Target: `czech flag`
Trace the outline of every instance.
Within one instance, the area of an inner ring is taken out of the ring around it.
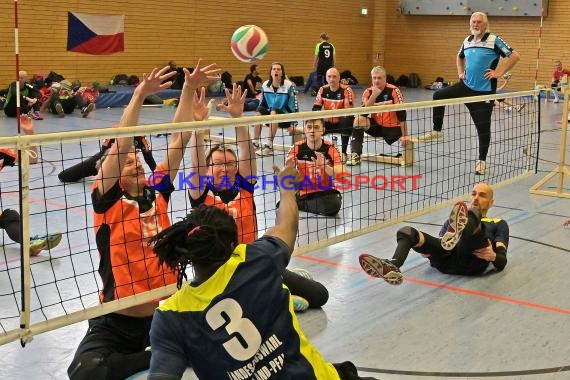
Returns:
[[[74,52],[95,55],[108,55],[124,51],[124,15],[117,16],[99,15],[84,14],[72,12],[68,12],[68,35],[67,50]]]

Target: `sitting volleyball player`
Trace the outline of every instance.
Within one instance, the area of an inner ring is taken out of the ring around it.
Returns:
[[[499,218],[487,218],[487,212],[493,205],[493,190],[488,183],[479,183],[473,188],[470,198],[472,208],[468,209],[464,201],[456,203],[451,212],[449,220],[445,222],[440,232],[440,239],[408,226],[401,228],[397,233],[397,247],[392,259],[382,259],[364,253],[360,257],[360,265],[369,275],[383,279],[393,285],[401,284],[403,279],[399,268],[404,264],[410,250],[413,249],[429,259],[430,265],[443,273],[462,275],[479,275],[487,269],[489,262],[499,271],[503,270],[507,263],[507,250],[509,238],[509,228],[507,222]]]
[[[204,138],[200,132],[194,133],[190,140],[189,148],[191,159],[190,172],[199,174],[190,177],[191,187],[187,190],[192,208],[197,207],[201,204],[212,205],[225,210],[235,218],[238,230],[238,242],[248,244],[256,240],[258,236],[258,230],[256,208],[254,196],[254,188],[259,187],[256,183],[257,165],[254,149],[249,135],[247,126],[237,126],[235,130],[239,156],[228,146],[220,144],[213,145],[207,154],[204,150]],[[293,297],[295,311],[304,311],[308,308],[318,308],[324,305],[328,300],[328,292],[325,286],[314,280],[308,271],[300,269],[286,269],[283,273],[283,282],[289,289]],[[242,116],[245,97],[239,86],[233,83],[231,92],[226,88],[227,110],[234,119]],[[211,182],[201,181],[200,178],[211,178]],[[208,112],[204,110],[198,114],[206,116]],[[200,115],[196,120],[202,120]]]
[[[299,216],[295,196],[295,180],[299,173],[292,167],[286,167],[278,173],[281,200],[275,223],[263,236],[249,244],[239,244],[237,223],[231,215],[215,206],[199,205],[184,219],[176,223],[153,238],[154,250],[161,262],[178,271],[178,291],[157,309],[154,315],[150,335],[152,351],[148,380],[168,380],[181,379],[186,368],[191,366],[198,379],[299,379],[360,380],[356,367],[350,362],[334,364],[325,361],[320,353],[303,334],[294,311],[290,293],[282,280],[282,275],[290,259],[297,237]],[[190,283],[183,283],[187,266],[192,266],[194,277]]]
[[[17,243],[22,243],[20,230],[21,228],[21,221],[20,214],[15,210],[8,208],[0,211],[0,229],[4,229],[11,240]],[[36,236],[30,237],[30,245],[29,252],[31,256],[36,256],[43,250],[48,250],[53,248],[59,244],[62,238],[62,234],[58,232],[41,236]],[[0,172],[6,166],[13,166],[17,163],[18,159],[17,151],[12,148],[0,148]],[[20,116],[20,125],[21,129],[26,135],[30,135],[34,134],[33,122],[30,116],[24,114]],[[37,164],[37,146],[32,146],[30,152],[30,164]]]
[[[338,213],[342,205],[342,194],[334,187],[333,180],[336,175],[343,172],[343,167],[340,154],[332,142],[323,140],[322,136],[325,132],[325,125],[323,119],[306,120],[304,128],[305,139],[295,144],[288,154],[285,165],[297,167],[303,179],[299,190],[296,195],[299,210],[326,216],[333,216]]]
[[[407,115],[405,110],[375,113],[368,115],[358,115],[354,121],[354,128],[352,135],[351,148],[352,152],[346,161],[346,165],[351,166],[360,165],[364,138],[364,133],[376,138],[382,137],[389,146],[398,141],[403,147],[410,139],[407,132],[406,119]],[[376,66],[371,71],[372,86],[365,90],[362,96],[362,106],[367,107],[385,105],[402,104],[404,100],[403,94],[397,86],[387,83],[386,72],[384,68],[380,66]]]

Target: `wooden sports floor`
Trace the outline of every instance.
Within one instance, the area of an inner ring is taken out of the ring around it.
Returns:
[[[358,263],[358,255],[364,252],[390,258],[395,247],[395,231],[406,224],[435,235],[448,215],[448,209],[443,209],[355,238],[293,258],[290,267],[302,267],[327,286],[331,298],[321,310],[310,310],[298,316],[306,334],[327,359],[332,362],[353,361],[364,375],[384,379],[570,379],[570,271],[570,230],[561,225],[570,215],[570,199],[529,195],[529,188],[554,168],[558,162],[561,129],[562,104],[542,103],[539,172],[518,182],[495,190],[495,206],[488,215],[508,220],[511,234],[507,268],[502,272],[476,277],[464,277],[445,275],[430,267],[428,261],[413,252],[403,268],[405,280],[401,286],[393,286],[364,274]],[[65,379],[67,367],[88,326],[85,321],[36,336],[24,349],[17,341],[0,347],[0,379]],[[122,109],[98,109],[85,119],[77,112],[62,119],[50,115],[35,124],[37,133],[109,127],[119,120]],[[140,123],[169,122],[173,113],[172,108],[144,108]],[[31,171],[31,181],[40,176],[56,181],[62,164],[54,162],[48,172]],[[433,92],[421,89],[405,90],[408,101],[429,100]],[[0,119],[0,136],[13,135],[15,121],[2,115]],[[71,195],[82,198],[92,182],[89,178],[85,183],[66,186]],[[310,110],[313,98],[300,93],[301,110]],[[2,190],[18,185],[3,182]],[[184,378],[195,379],[190,370]],[[46,195],[61,188],[46,189]],[[10,254],[15,255],[16,247],[10,247]],[[310,219],[305,213],[301,218]],[[570,191],[566,182],[565,191]]]

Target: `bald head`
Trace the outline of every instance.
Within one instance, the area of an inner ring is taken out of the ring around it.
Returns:
[[[482,182],[475,185],[470,195],[471,207],[478,209],[481,213],[484,218],[487,214],[488,210],[493,206],[494,202],[494,193],[493,189],[489,183]]]
[[[19,71],[19,80],[23,82],[25,82],[27,81],[29,77],[27,72],[22,70],[23,71]]]
[[[326,75],[326,80],[332,90],[335,91],[339,88],[340,82],[340,75],[339,71],[335,68],[331,68],[327,70]]]

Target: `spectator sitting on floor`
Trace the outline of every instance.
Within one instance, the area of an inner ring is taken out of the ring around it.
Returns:
[[[30,79],[26,71],[19,71],[20,101],[20,114],[28,114],[33,120],[41,120],[43,119],[40,114],[39,94],[36,88],[30,83]],[[4,113],[9,117],[16,117],[17,115],[16,80],[10,84],[5,98],[4,109]]]
[[[84,87],[80,87],[77,91],[74,91],[73,86],[68,80],[63,80],[59,82],[53,82],[51,86],[49,98],[42,104],[42,108],[49,109],[51,113],[58,115],[59,117],[63,117],[67,114],[71,114],[78,106],[81,110],[82,116],[85,117],[94,109],[96,99],[98,95],[98,91],[95,89]]]

